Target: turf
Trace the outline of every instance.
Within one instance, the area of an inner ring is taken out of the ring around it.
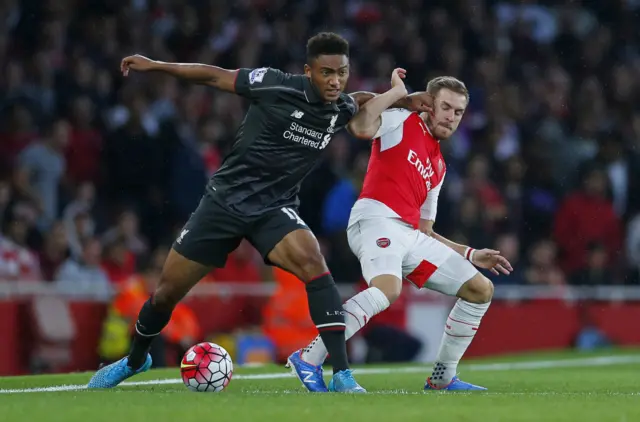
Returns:
[[[367,395],[309,394],[304,392],[296,379],[287,376],[282,367],[237,368],[231,383],[226,391],[217,394],[191,393],[179,383],[177,369],[154,370],[136,377],[131,381],[149,383],[141,385],[129,385],[106,391],[89,391],[85,390],[25,393],[23,389],[85,384],[91,374],[77,374],[0,378],[0,421],[34,420],[75,422],[176,421],[248,421],[253,420],[287,422],[342,421],[481,421],[509,422],[524,421],[640,421],[640,350],[624,350],[602,354],[556,353],[503,358],[499,360],[469,361],[459,369],[464,380],[488,387],[490,391],[485,393],[471,393],[421,392],[428,366],[367,367],[356,371],[357,380],[371,392]],[[22,390],[10,393],[6,390]]]

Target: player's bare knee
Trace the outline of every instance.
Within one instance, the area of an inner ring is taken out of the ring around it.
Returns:
[[[480,273],[477,273],[474,277],[467,281],[458,292],[458,297],[459,297],[469,302],[478,304],[487,303],[492,300],[494,289],[493,283],[486,277]]]
[[[287,255],[287,258],[284,262],[280,264],[284,269],[294,274],[304,282],[307,283],[322,274],[327,272],[328,268],[322,254],[317,250],[300,248],[294,251],[290,251]]]
[[[305,283],[328,271],[328,268],[323,256],[319,253],[302,253],[297,262],[300,274],[299,276]]]
[[[402,282],[396,277],[392,275],[382,275],[376,277],[372,279],[370,285],[377,288],[383,292],[389,301],[389,303],[393,303],[400,296],[402,289]]]

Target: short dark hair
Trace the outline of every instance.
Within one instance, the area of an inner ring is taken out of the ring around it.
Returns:
[[[349,45],[348,41],[338,34],[330,32],[321,32],[309,39],[306,46],[307,59],[309,62],[321,55],[344,55],[349,56]]]

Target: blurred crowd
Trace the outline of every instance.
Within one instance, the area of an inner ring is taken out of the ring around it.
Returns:
[[[136,52],[159,60],[215,64],[227,68],[271,66],[299,74],[305,63],[305,39],[321,30],[337,31],[351,42],[351,76],[348,91],[385,91],[394,66],[405,67],[410,90],[422,90],[430,77],[446,74],[465,80],[472,98],[457,135],[443,143],[449,171],[440,201],[436,231],[464,244],[499,249],[517,268],[512,276],[493,279],[498,284],[627,284],[640,282],[640,79],[640,0],[577,1],[405,0],[384,1],[346,0],[0,0],[1,119],[0,124],[0,280],[58,280],[61,288],[72,291],[81,283],[109,294],[118,283],[136,273],[157,273],[161,255],[197,204],[207,178],[220,166],[247,105],[241,98],[157,74],[120,76],[120,58]],[[343,133],[333,138],[325,158],[302,186],[300,215],[315,232],[337,280],[352,283],[360,278],[360,267],[348,248],[344,233],[351,205],[355,202],[366,170],[370,146]],[[264,279],[259,257],[245,244],[226,268],[211,276],[217,280]]]

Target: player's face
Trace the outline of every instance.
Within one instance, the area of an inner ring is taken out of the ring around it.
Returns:
[[[427,123],[433,134],[437,139],[447,139],[456,131],[465,111],[467,104],[467,98],[462,94],[457,93],[448,89],[443,88],[439,91],[434,100],[433,115],[429,116]]]
[[[312,83],[315,87],[323,100],[329,102],[337,100],[345,88],[349,77],[349,68],[348,57],[344,55],[320,55],[309,64],[305,65],[305,75],[310,78]]]

